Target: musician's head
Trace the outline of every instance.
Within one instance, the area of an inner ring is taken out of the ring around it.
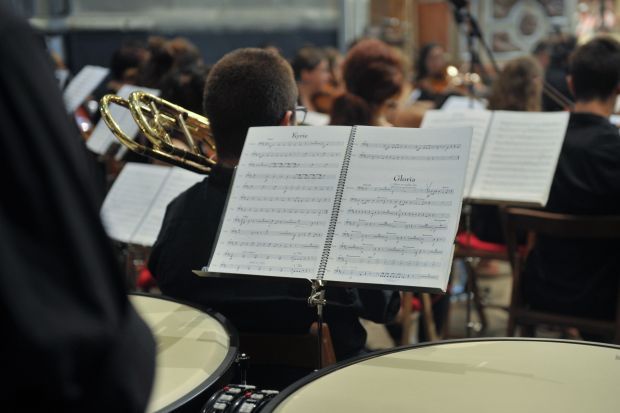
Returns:
[[[577,101],[607,101],[615,98],[619,91],[620,83],[620,43],[609,37],[598,37],[579,47],[571,56],[569,68],[569,84]]]
[[[541,107],[543,72],[542,68],[535,58],[528,56],[512,59],[505,64],[502,70],[494,80],[489,98],[488,108],[492,110],[533,111],[540,111]]]
[[[306,46],[299,49],[293,58],[291,63],[294,73],[296,81],[311,93],[315,93],[321,90],[321,89],[329,79],[329,66],[327,57],[322,49],[312,46]]]
[[[332,123],[337,125],[372,124],[390,102],[395,101],[400,95],[404,79],[404,68],[401,55],[384,42],[376,39],[363,39],[358,42],[349,50],[343,65],[343,76],[346,88],[346,93],[335,100],[332,109]]]
[[[442,46],[436,43],[427,43],[422,47],[416,60],[416,80],[421,80],[427,78],[440,78],[444,77],[447,64],[447,61],[445,55],[445,51]]]
[[[204,95],[204,111],[210,122],[218,153],[218,159],[234,160],[239,158],[248,129],[254,126],[266,126],[287,125],[292,122],[297,98],[297,88],[290,65],[279,54],[256,48],[245,48],[228,53],[213,66],[207,79]]]

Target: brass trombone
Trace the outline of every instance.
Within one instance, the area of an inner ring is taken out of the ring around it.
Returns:
[[[137,91],[130,94],[128,100],[112,94],[105,95],[101,100],[100,111],[103,119],[110,130],[124,146],[136,153],[175,165],[202,174],[209,174],[212,166],[217,163],[201,151],[200,143],[205,143],[215,153],[215,146],[211,134],[208,119],[165,100],[144,92]],[[112,102],[128,109],[141,131],[151,143],[153,147],[148,147],[133,140],[122,130],[111,114],[109,106]],[[173,145],[172,139],[180,135],[190,150],[186,150]]]

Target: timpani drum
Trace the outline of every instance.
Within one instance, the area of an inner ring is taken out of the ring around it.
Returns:
[[[203,311],[191,306],[165,297],[139,294],[130,294],[131,302],[153,332],[157,345],[155,380],[147,412],[165,412],[190,409],[197,411],[219,387],[229,381],[238,348],[238,337],[236,331],[225,318],[216,313]]]
[[[620,347],[596,343],[556,340],[508,339],[450,341],[402,348],[372,354],[319,371],[293,384],[270,402],[261,412],[295,413],[318,412],[521,412],[620,412]]]

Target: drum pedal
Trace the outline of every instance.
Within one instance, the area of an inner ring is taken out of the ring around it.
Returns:
[[[257,390],[256,386],[241,384],[231,384],[226,386],[214,394],[207,402],[200,413],[256,413],[271,399],[276,396],[279,392],[275,390]]]

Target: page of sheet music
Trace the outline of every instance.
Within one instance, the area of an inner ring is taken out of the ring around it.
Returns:
[[[492,112],[484,110],[466,110],[452,110],[448,111],[438,110],[430,110],[425,113],[421,126],[423,128],[467,127],[472,127],[473,131],[465,184],[464,191],[464,198],[468,197],[470,193],[473,177],[477,167],[485,138],[492,116]]]
[[[441,110],[449,111],[456,110],[485,110],[487,105],[486,101],[478,99],[473,99],[469,97],[465,96],[450,96],[444,103],[441,107]]]
[[[163,183],[170,171],[170,167],[155,165],[135,163],[127,163],[119,174],[107,195],[102,206],[100,214],[108,235],[112,238],[122,242],[132,243],[134,235],[140,226],[145,215],[155,199]]]
[[[304,122],[305,125],[314,126],[324,126],[329,124],[330,120],[330,116],[319,112],[309,111],[306,115]]]
[[[93,91],[104,79],[108,75],[109,69],[103,67],[87,65],[71,80],[64,91],[63,96],[65,102],[65,106],[68,112],[71,113],[76,110]]]
[[[472,128],[424,129],[358,127],[337,222],[325,274],[325,280],[425,287],[445,290],[451,266],[454,240],[460,215],[462,194],[472,132]]]
[[[218,240],[208,270],[214,272],[305,278],[316,277],[331,216],[336,189],[351,128],[338,126],[322,127],[267,127],[250,129],[236,173]]]
[[[569,116],[569,112],[558,112],[542,113],[495,111],[488,134],[487,140],[473,184],[471,197],[475,199],[528,203],[542,206],[546,204],[566,130]]]
[[[113,134],[102,119],[100,119],[86,143],[87,147],[93,152],[100,155],[105,154],[113,143],[118,142]],[[137,123],[134,120],[129,109],[115,104],[110,105],[110,112],[112,116],[116,121],[121,129],[126,133],[129,138],[134,139],[139,130]],[[117,95],[122,98],[127,99],[130,93],[140,90],[154,95],[159,96],[160,91],[156,89],[152,89],[130,85],[124,85],[118,90]]]
[[[168,204],[180,194],[195,184],[206,178],[206,176],[176,167],[170,167],[169,173],[163,182],[160,189],[145,214],[142,221],[137,229],[132,236],[131,243],[139,245],[150,246],[154,244],[159,233]]]

